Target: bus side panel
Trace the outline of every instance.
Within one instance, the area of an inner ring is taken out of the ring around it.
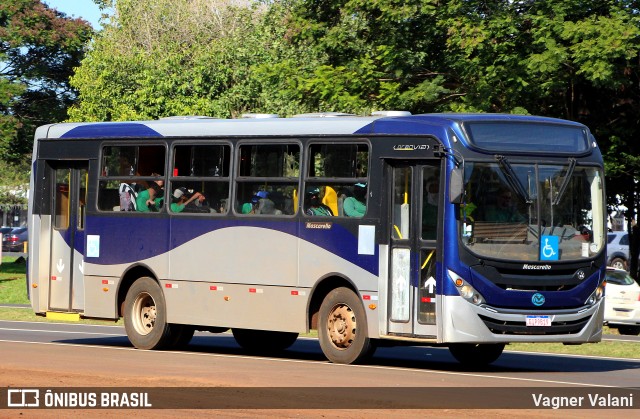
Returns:
[[[321,238],[313,237],[315,229],[306,232],[306,237],[316,243],[300,238],[300,249],[299,270],[300,286],[305,288],[312,289],[321,281],[329,277],[341,277],[356,287],[356,293],[361,299],[367,318],[368,337],[379,338],[380,313],[377,309],[380,305],[378,290],[380,278],[376,273],[370,272],[375,265],[375,271],[380,270],[379,251],[372,255],[358,253],[358,238],[347,234],[335,232],[340,228],[337,223],[333,223],[332,230],[319,230],[317,234],[325,237]],[[366,237],[361,240],[372,240],[374,237]],[[326,249],[334,249],[335,253]],[[366,266],[368,270],[358,265]]]
[[[375,226],[369,226],[372,230],[363,229],[363,231],[373,231],[373,233],[366,233],[359,237],[358,229],[354,235],[336,222],[332,223],[315,223],[331,225],[331,228],[326,230],[303,226],[301,230],[299,267],[300,285],[306,287],[313,287],[318,280],[333,275],[348,279],[359,291],[377,292],[378,286],[378,255],[373,251],[374,247]],[[366,242],[367,250],[362,250],[365,246],[362,242]],[[369,254],[369,247],[373,254]]]
[[[170,255],[170,270],[168,278],[178,281],[195,281],[295,287],[298,283],[296,268],[298,239],[294,235],[275,229],[246,226],[225,226],[187,240],[178,240],[180,232],[186,230],[193,235],[193,230],[177,229],[175,221],[172,225],[172,241]],[[191,305],[186,300],[185,309]],[[194,229],[200,226],[194,223]]]
[[[231,284],[182,281],[161,281],[166,301],[168,320],[171,323],[280,331],[306,333],[306,311],[308,291],[301,288],[243,284]]]
[[[120,279],[113,277],[84,275],[84,297],[86,302],[85,307],[84,316],[88,317],[110,319],[117,319],[117,296],[119,283]],[[85,271],[91,266],[85,263]]]

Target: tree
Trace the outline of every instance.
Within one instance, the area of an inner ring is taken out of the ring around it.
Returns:
[[[47,123],[60,122],[66,118],[66,109],[75,99],[75,91],[69,86],[69,77],[84,55],[85,47],[93,32],[89,24],[84,20],[67,18],[65,14],[51,9],[38,0],[4,0],[0,5],[0,154],[1,158],[15,164],[19,163],[28,167],[28,157],[32,148],[33,135],[36,126]]]
[[[640,143],[635,140],[640,135],[640,9],[636,0],[384,0],[280,0],[241,4],[227,0],[152,0],[146,1],[118,0],[111,25],[100,35],[72,82],[80,91],[80,103],[71,110],[71,119],[100,120],[152,118],[185,113],[229,117],[248,111],[287,114],[314,111],[340,111],[360,114],[382,109],[402,109],[416,113],[448,111],[528,113],[570,119],[586,123],[597,138],[606,163],[609,205],[626,205],[628,220],[635,219],[639,207]]]
[[[265,62],[264,57],[270,50],[256,44],[259,31],[256,27],[258,20],[263,13],[263,8],[226,0],[153,0],[145,2],[134,0],[118,0],[115,4],[115,13],[96,39],[91,50],[72,79],[72,85],[80,90],[80,101],[70,110],[69,119],[95,121],[155,118],[174,115],[203,115],[223,117],[237,116],[244,111],[258,109],[260,94],[248,74],[255,62]]]

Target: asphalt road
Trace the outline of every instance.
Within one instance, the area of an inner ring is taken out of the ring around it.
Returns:
[[[229,334],[198,333],[185,351],[145,351],[132,348],[122,327],[45,323],[0,321],[0,386],[37,386],[41,387],[74,386],[198,387],[202,389],[217,389],[217,393],[191,401],[215,403],[215,397],[222,398],[228,407],[238,407],[254,399],[266,403],[275,403],[274,408],[290,408],[308,392],[318,395],[305,401],[307,407],[363,408],[362,404],[371,403],[371,387],[380,392],[373,407],[402,407],[402,403],[417,403],[418,408],[432,401],[443,402],[445,407],[456,409],[457,402],[466,400],[486,407],[494,404],[497,409],[509,408],[509,399],[517,400],[523,396],[517,389],[530,393],[544,387],[552,394],[566,390],[584,392],[616,391],[620,388],[637,392],[640,385],[640,361],[610,358],[569,356],[506,351],[492,366],[479,370],[468,370],[458,364],[445,348],[413,347],[379,348],[372,360],[364,365],[339,365],[326,362],[316,339],[301,338],[279,358],[247,355]],[[290,401],[274,396],[284,386]],[[482,395],[482,400],[472,400],[471,394]],[[230,388],[236,389],[232,395],[223,392]],[[291,388],[299,389],[302,393],[292,393]],[[525,396],[531,404],[531,393]],[[636,401],[640,406],[640,392]],[[259,394],[250,389],[260,389]]]

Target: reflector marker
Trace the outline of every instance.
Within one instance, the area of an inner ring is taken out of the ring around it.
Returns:
[[[172,283],[169,283],[165,284],[166,289],[167,288],[176,289],[178,288],[178,284]]]
[[[264,290],[262,289],[253,288],[249,288],[249,292],[251,293],[255,293],[262,294]]]
[[[436,302],[435,301],[433,298],[429,297],[421,297],[421,302],[426,303]]]
[[[222,291],[224,288],[221,286],[210,286],[210,290],[213,291]]]
[[[112,280],[103,279],[102,282],[103,285],[112,285],[116,282],[113,280]]]
[[[304,291],[292,290],[291,293],[292,296],[302,296],[306,295],[306,292]]]
[[[376,301],[378,300],[378,296],[376,295],[364,295],[362,296],[363,300],[367,300]]]

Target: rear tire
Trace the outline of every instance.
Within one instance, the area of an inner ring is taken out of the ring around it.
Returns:
[[[171,344],[172,335],[170,326],[166,321],[166,305],[161,287],[155,280],[149,277],[142,277],[135,281],[127,293],[124,306],[124,317],[125,329],[129,339],[133,346],[139,349],[161,349]]]
[[[632,325],[625,326],[621,325],[619,326],[618,327],[618,332],[622,335],[631,335],[636,336],[640,334],[640,326],[630,326]]]
[[[451,353],[457,361],[466,366],[479,367],[485,366],[490,364],[498,359],[504,350],[505,344],[452,344],[448,346]]]
[[[181,349],[187,346],[193,337],[196,329],[192,326],[179,324],[170,324],[171,336],[171,341],[168,347],[175,349]]]
[[[328,360],[334,363],[345,364],[355,363],[364,358],[372,356],[375,348],[368,336],[365,310],[358,296],[350,289],[342,287],[333,290],[326,296],[320,307],[319,313],[318,336],[321,348]]]
[[[292,345],[297,340],[298,334],[289,332],[268,331],[244,329],[237,329],[233,328],[232,333],[238,344],[246,350],[255,353],[277,353],[283,351]]]

